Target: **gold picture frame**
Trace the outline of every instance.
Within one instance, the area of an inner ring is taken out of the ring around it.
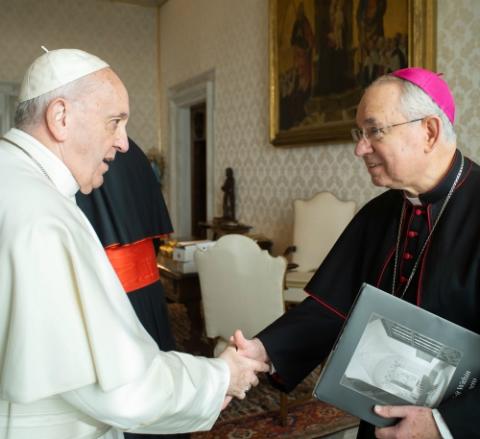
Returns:
[[[270,0],[269,11],[269,56],[270,142],[276,146],[299,146],[350,141],[350,130],[354,125],[355,110],[364,88],[377,75],[399,68],[414,65],[436,70],[436,0],[388,0],[376,0],[376,10],[371,7],[374,2],[367,0]]]

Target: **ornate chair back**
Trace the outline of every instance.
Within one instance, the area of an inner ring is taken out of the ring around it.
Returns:
[[[296,270],[287,272],[286,279],[286,285],[285,300],[295,302],[302,300],[305,296],[303,289],[319,266],[354,215],[357,205],[352,201],[342,201],[338,199],[330,192],[321,192],[308,200],[294,200],[294,220],[293,243],[294,249],[291,258],[291,262],[297,265]]]
[[[241,329],[246,337],[250,338],[281,315],[284,311],[283,295],[284,279],[286,268],[286,260],[282,257],[273,257],[263,250],[251,239],[243,235],[229,234],[220,238],[215,245],[205,250],[199,250],[194,254],[199,275],[201,290],[206,332],[207,337],[214,340],[216,351],[221,351],[231,335],[237,329]]]

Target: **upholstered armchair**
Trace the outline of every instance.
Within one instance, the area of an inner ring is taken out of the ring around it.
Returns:
[[[243,235],[229,234],[220,238],[215,245],[205,250],[196,250],[195,259],[199,275],[205,324],[206,336],[211,340],[215,354],[221,352],[227,344],[229,338],[236,329],[241,329],[246,337],[250,338],[285,312],[282,294],[287,261],[282,257],[273,257],[263,250],[250,238]]]
[[[330,192],[320,192],[309,200],[294,200],[294,216],[293,245],[286,250],[285,254],[290,260],[289,269],[286,275],[284,296],[287,303],[301,302],[306,296],[304,288],[354,215],[356,207],[354,201],[342,201],[338,199]]]
[[[196,250],[195,259],[199,275],[204,315],[206,334],[212,344],[215,354],[220,353],[226,346],[230,337],[236,329],[241,329],[247,338],[251,338],[284,313],[283,291],[287,261],[283,256],[272,257],[266,250],[262,250],[252,239],[242,235],[230,234],[220,238],[215,245],[205,250]],[[279,414],[282,425],[287,424],[287,396],[280,391],[280,409]]]

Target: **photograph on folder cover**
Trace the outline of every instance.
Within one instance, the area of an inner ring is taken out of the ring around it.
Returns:
[[[355,391],[377,399],[385,404],[390,404],[392,396],[399,397],[409,404],[435,407],[442,399],[461,359],[461,353],[458,351],[377,314],[372,315],[356,348],[341,380],[341,384]]]

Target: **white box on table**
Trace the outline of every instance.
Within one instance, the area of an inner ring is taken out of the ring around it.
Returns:
[[[197,241],[189,241],[179,242],[174,249],[173,254],[173,259],[177,261],[186,262],[193,261],[194,254],[197,249],[201,249],[203,250],[215,244],[215,241],[207,240],[201,240]]]

